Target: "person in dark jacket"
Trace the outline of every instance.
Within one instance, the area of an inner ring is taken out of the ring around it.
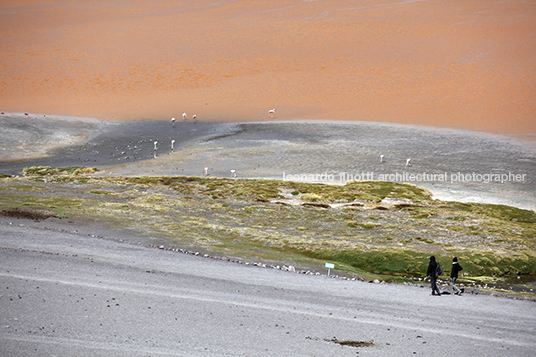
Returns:
[[[430,276],[431,281],[432,295],[435,295],[440,296],[441,294],[436,284],[437,274],[437,263],[435,259],[435,256],[431,256],[427,272],[427,276]]]
[[[458,272],[462,270],[464,270],[463,269],[457,260],[457,257],[454,257],[453,260],[451,272],[450,276],[451,278],[452,292],[457,295],[461,295],[462,292],[455,284],[458,277]]]

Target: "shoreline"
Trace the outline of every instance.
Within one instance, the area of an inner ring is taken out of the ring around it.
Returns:
[[[435,199],[500,204],[535,210],[536,173],[532,164],[536,162],[536,149],[532,142],[497,134],[467,130],[372,122],[321,121],[315,120],[283,120],[248,122],[206,122],[178,121],[174,124],[162,121],[134,121],[112,122],[89,118],[17,113],[3,114],[0,119],[16,118],[10,122],[24,119],[25,128],[32,131],[32,137],[21,138],[10,134],[10,140],[16,138],[25,142],[0,150],[16,152],[22,146],[26,154],[35,149],[49,156],[33,159],[22,156],[0,163],[0,173],[19,174],[23,167],[36,166],[95,166],[102,170],[100,175],[147,176],[201,176],[205,166],[210,168],[210,176],[229,177],[229,169],[234,168],[242,178],[284,179],[286,174],[346,174],[351,179],[361,173],[373,173],[374,177],[404,173],[410,175],[428,174],[432,176],[459,173],[478,175],[511,173],[525,177],[527,182],[506,182],[502,183],[429,181],[409,182],[433,192]],[[153,157],[153,141],[159,141],[158,158]],[[171,152],[169,145],[170,139],[176,139],[175,151]],[[379,164],[379,153],[386,154],[386,162]],[[409,168],[403,165],[410,156],[412,160]],[[57,139],[58,135],[65,140],[60,143]]]
[[[299,118],[291,119],[280,119],[274,118],[262,120],[254,119],[240,121],[232,120],[220,120],[212,118],[205,118],[196,122],[214,123],[243,124],[287,124],[291,123],[314,124],[324,123],[354,125],[367,124],[371,125],[406,128],[412,128],[417,130],[438,131],[451,132],[456,134],[471,134],[485,136],[496,139],[515,140],[525,143],[534,143],[534,148],[536,151],[536,131],[529,133],[500,132],[495,130],[489,131],[482,129],[470,129],[455,127],[396,122],[369,120],[355,120]],[[0,111],[0,119],[7,117],[33,118],[38,119],[44,118],[62,120],[69,122],[106,123],[126,123],[130,122],[134,123],[145,122],[168,122],[169,120],[145,118],[138,118],[134,119],[128,118],[113,118],[115,119],[73,115],[65,114],[43,113],[38,113],[18,111]],[[182,121],[178,112],[175,116],[178,122]],[[192,122],[191,117],[187,121]]]

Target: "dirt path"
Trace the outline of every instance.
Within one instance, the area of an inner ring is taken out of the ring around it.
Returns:
[[[532,356],[535,343],[534,302],[475,295],[433,297],[428,294],[430,289],[398,285],[385,285],[333,279],[237,264],[117,242],[125,234],[114,230],[99,232],[100,237],[91,235],[87,228],[65,225],[60,229],[41,222],[0,218],[0,353],[7,356],[21,353],[27,356],[57,355],[130,356],[162,355],[173,356],[274,356],[354,355],[379,356],[435,355],[444,356],[470,354],[476,356]],[[335,343],[334,340],[361,343],[373,342],[372,346],[360,347]]]

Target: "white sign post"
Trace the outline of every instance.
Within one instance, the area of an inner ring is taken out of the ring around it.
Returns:
[[[330,275],[330,269],[334,269],[334,264],[329,263],[325,263],[325,267],[328,268],[328,278]]]

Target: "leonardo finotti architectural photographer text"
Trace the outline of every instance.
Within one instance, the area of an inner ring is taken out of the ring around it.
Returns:
[[[318,174],[292,174],[283,172],[283,180],[289,181],[312,182],[337,183],[342,183],[353,180],[362,181],[381,181],[404,182],[466,182],[497,183],[504,183],[508,182],[515,183],[521,183],[525,182],[527,174],[511,173],[513,172],[503,173],[490,173],[484,174],[472,172],[473,173],[464,173],[460,172],[452,173],[447,172],[439,173],[428,173],[424,172],[420,173],[401,172],[389,173],[377,173],[370,171],[363,171],[354,173],[340,172],[336,174],[326,172]]]

